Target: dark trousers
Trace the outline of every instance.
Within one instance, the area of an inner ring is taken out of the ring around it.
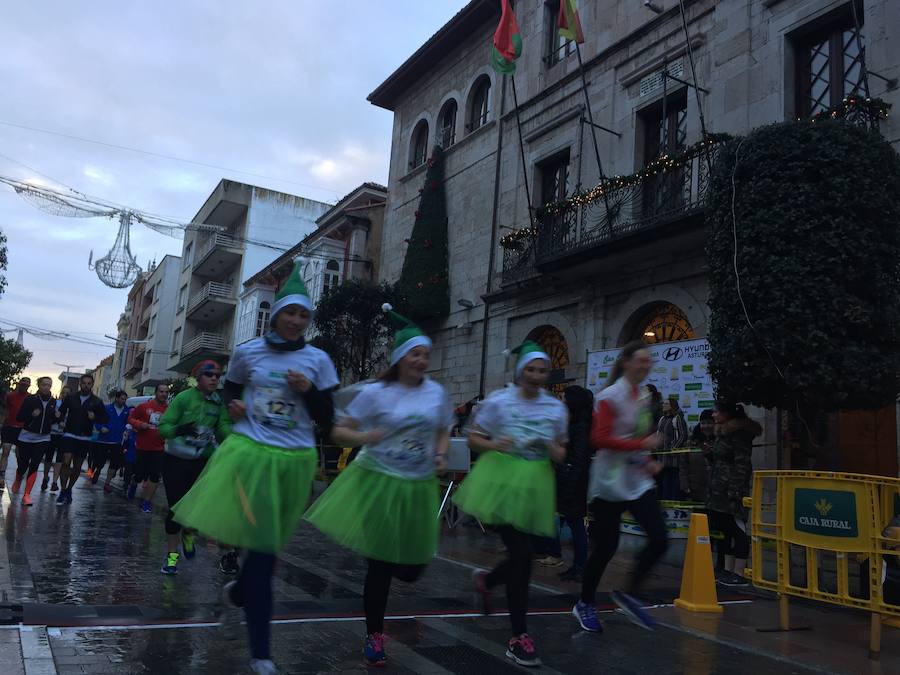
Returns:
[[[657,484],[659,491],[659,498],[663,500],[672,501],[678,501],[682,498],[682,494],[680,480],[680,471],[678,467],[664,467],[657,477]]]
[[[507,557],[486,576],[485,581],[488,588],[505,585],[513,635],[517,636],[527,632],[527,618],[528,598],[533,554],[531,536],[505,524],[497,528],[507,549]]]
[[[368,634],[383,633],[384,618],[392,579],[396,578],[407,583],[413,583],[419,578],[425,569],[425,565],[407,565],[368,559],[368,567],[364,587],[364,608]]]
[[[34,443],[19,441],[17,444],[17,450],[19,454],[17,458],[18,462],[16,472],[17,477],[20,481],[27,475],[35,474],[39,471],[40,467],[49,445],[49,441]]]
[[[592,549],[585,566],[581,598],[583,602],[594,603],[598,585],[608,564],[618,549],[621,515],[628,510],[647,534],[647,544],[638,556],[627,592],[631,594],[636,592],[647,573],[666,551],[668,546],[666,525],[658,502],[653,490],[650,490],[634,501],[612,502],[596,499],[589,505],[594,519],[591,530]]]
[[[174,520],[173,506],[186,495],[199,477],[207,463],[206,458],[186,459],[166,454],[163,461],[162,477],[169,507],[165,522],[165,530],[167,534],[177,534],[182,531],[181,525]]]
[[[270,626],[273,608],[272,581],[276,558],[273,554],[249,551],[243,563],[236,583],[231,590],[231,599],[234,604],[244,609],[247,626],[251,658],[267,660],[271,658],[270,647]]]
[[[560,517],[563,523],[568,524],[572,534],[572,541],[574,553],[574,566],[578,568],[583,568],[586,562],[588,546],[588,538],[583,517],[570,517],[564,515]],[[552,545],[549,547],[548,554],[557,557],[562,557],[562,552],[560,539],[558,535],[556,539],[551,539]]]
[[[750,546],[750,538],[738,525],[734,516],[726,513],[710,510],[708,513],[710,530],[722,533],[724,537],[717,546],[719,552],[725,555],[731,555],[737,558],[746,560],[749,556]]]
[[[121,444],[113,443],[106,443],[96,442],[92,444],[91,451],[90,468],[93,469],[96,475],[100,473],[108,461],[113,460],[113,455],[117,452],[121,453]]]

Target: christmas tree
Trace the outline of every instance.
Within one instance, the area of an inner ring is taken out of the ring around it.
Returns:
[[[446,316],[450,309],[448,263],[448,239],[443,152],[442,148],[435,146],[432,155],[428,160],[424,186],[420,191],[421,196],[411,235],[407,242],[407,250],[397,288],[404,298],[408,313],[416,320]]]

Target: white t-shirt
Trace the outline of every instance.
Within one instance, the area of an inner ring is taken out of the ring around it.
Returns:
[[[514,442],[510,453],[527,460],[542,460],[548,458],[550,445],[554,440],[565,444],[568,433],[568,411],[563,403],[542,389],[535,399],[524,398],[520,387],[515,386],[496,391],[479,404],[477,414],[474,419],[474,425],[488,433],[494,439],[509,438]]]
[[[442,386],[426,377],[418,387],[410,387],[399,383],[376,382],[365,386],[345,410],[345,416],[358,421],[361,432],[380,429],[387,433],[379,443],[365,446],[355,460],[362,467],[402,478],[421,479],[434,475],[436,442],[439,434],[450,429],[454,422],[453,410],[446,392]]]
[[[233,425],[233,431],[247,436],[260,443],[288,449],[315,447],[313,424],[301,395],[291,390],[287,382],[287,370],[303,373],[319,390],[327,390],[340,384],[337,373],[331,360],[325,352],[308,344],[301,349],[293,351],[277,351],[270,348],[263,338],[257,338],[239,346],[229,365],[226,376],[228,380],[244,385],[243,400],[247,407],[247,415]]]

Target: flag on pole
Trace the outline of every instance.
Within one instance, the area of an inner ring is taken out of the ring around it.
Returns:
[[[569,40],[573,40],[578,44],[584,43],[584,37],[580,21],[576,6],[576,0],[561,0],[558,21],[559,35]]]
[[[491,64],[497,72],[504,75],[514,73],[516,69],[515,60],[520,56],[522,48],[522,40],[518,25],[509,0],[502,0],[502,10],[500,22],[494,34]]]

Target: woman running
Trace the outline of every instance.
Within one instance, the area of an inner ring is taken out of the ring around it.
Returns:
[[[360,453],[313,506],[305,518],[335,541],[367,558],[368,566],[364,588],[367,634],[364,644],[364,659],[369,666],[384,666],[386,661],[383,633],[384,619],[392,578],[411,583],[418,579],[436,552],[439,533],[439,489],[435,471],[444,469],[450,429],[455,418],[445,389],[426,376],[432,342],[420,329],[386,305],[382,306],[398,328],[388,369],[376,383],[366,385],[350,404],[332,432],[333,442],[348,447],[363,446]]]
[[[589,506],[594,522],[591,530],[592,548],[584,570],[581,598],[572,611],[585,631],[602,632],[602,625],[597,616],[595,604],[596,591],[607,565],[618,549],[621,515],[628,510],[646,533],[647,544],[639,556],[627,592],[613,591],[610,596],[631,621],[647,629],[655,628],[655,622],[633,596],[649,571],[667,549],[668,542],[665,522],[657,498],[654,477],[662,466],[648,455],[660,445],[658,434],[652,432],[653,425],[649,407],[650,395],[641,385],[649,373],[653,363],[649,348],[642,342],[636,341],[625,346],[618,356],[606,388],[598,394],[591,435],[592,444],[597,452],[592,462],[588,494]]]
[[[277,672],[270,653],[270,625],[273,605],[272,582],[276,555],[291,537],[306,508],[317,464],[313,421],[330,430],[333,411],[330,391],[340,383],[334,365],[325,352],[305,343],[304,334],[310,322],[313,307],[301,277],[299,264],[295,264],[288,281],[275,297],[269,333],[238,346],[230,363],[225,386],[229,414],[234,421],[233,431],[213,455],[195,486],[173,508],[177,522],[220,542],[248,551],[237,580],[224,586],[225,599],[244,610],[248,628],[252,671],[265,674]]]
[[[17,421],[23,425],[17,443],[19,447],[21,461],[17,467],[15,480],[12,487],[12,493],[17,494],[22,481],[26,480],[25,491],[20,502],[25,506],[32,506],[31,491],[36,481],[41,462],[44,458],[50,443],[50,433],[56,410],[54,400],[51,394],[52,380],[49,376],[37,378],[38,393],[25,398],[17,413]]]
[[[514,350],[518,357],[515,370],[517,386],[495,392],[480,404],[468,438],[470,447],[481,455],[454,498],[454,502],[465,512],[497,528],[507,549],[507,558],[489,573],[476,573],[476,587],[481,595],[484,613],[490,613],[490,591],[497,586],[505,584],[513,635],[508,644],[507,657],[524,666],[537,666],[541,664],[534,644],[527,632],[528,593],[532,566],[532,535],[556,537],[555,508],[555,476],[550,461],[560,462],[564,459],[567,436],[568,416],[566,406],[542,388],[548,379],[550,359],[536,343],[528,341]]]

